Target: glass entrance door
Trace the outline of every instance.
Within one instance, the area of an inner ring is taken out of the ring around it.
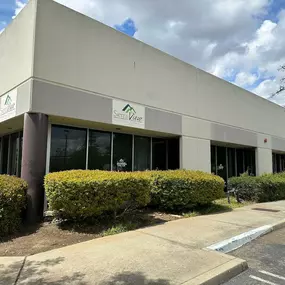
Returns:
[[[1,170],[1,173],[4,174],[8,174],[8,166],[9,148],[9,136],[4,136],[2,139],[2,147],[1,151],[2,151]]]
[[[217,147],[217,175],[218,175],[224,179],[226,182],[227,180],[227,149],[224,147]]]
[[[155,137],[152,141],[152,169],[155,170],[166,170],[167,168],[166,164],[167,160],[166,155],[167,148],[166,141],[165,139],[155,139]]]
[[[238,148],[239,149],[227,147],[215,146],[211,145],[211,170],[212,174],[215,174],[220,176],[226,181],[231,177],[235,176],[239,176],[247,171],[249,175],[256,175],[255,167],[256,169],[255,162],[255,150],[252,148],[248,148],[244,149]]]

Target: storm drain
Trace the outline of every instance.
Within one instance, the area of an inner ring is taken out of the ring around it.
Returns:
[[[252,208],[252,210],[260,211],[271,212],[280,212],[280,210],[273,209],[263,208]]]

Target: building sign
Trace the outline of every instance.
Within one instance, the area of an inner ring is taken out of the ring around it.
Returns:
[[[145,128],[145,107],[135,104],[122,101],[114,100],[113,99],[112,119],[112,123],[115,124],[139,128]]]
[[[0,97],[0,122],[7,120],[16,116],[16,108],[17,94],[17,90],[14,90]]]

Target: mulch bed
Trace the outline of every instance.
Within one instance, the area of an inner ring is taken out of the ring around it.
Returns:
[[[155,211],[151,209],[143,209],[125,216],[123,218],[116,220],[103,218],[100,220],[95,220],[84,223],[68,223],[68,222],[56,224],[51,221],[47,222],[47,221],[32,227],[25,227],[16,235],[0,240],[0,256],[26,256],[78,243],[86,241],[107,235],[109,230],[118,226],[118,225],[126,231],[159,224],[178,219],[181,217],[169,214]]]

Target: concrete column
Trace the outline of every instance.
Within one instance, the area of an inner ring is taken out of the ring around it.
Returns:
[[[261,175],[265,173],[271,173],[273,172],[272,157],[272,150],[267,148],[256,148],[256,173],[257,175]]]
[[[44,193],[43,182],[45,173],[46,161],[47,136],[48,130],[48,116],[43,114],[33,113],[26,113],[24,116],[23,147],[22,154],[22,163],[21,176],[28,184],[28,189],[27,193],[28,199],[28,205],[26,213],[26,219],[28,223],[34,223],[38,221],[42,218],[43,212]]]
[[[211,173],[211,163],[210,144],[210,140],[196,138],[183,136],[180,139],[180,169],[186,169],[199,170]]]

